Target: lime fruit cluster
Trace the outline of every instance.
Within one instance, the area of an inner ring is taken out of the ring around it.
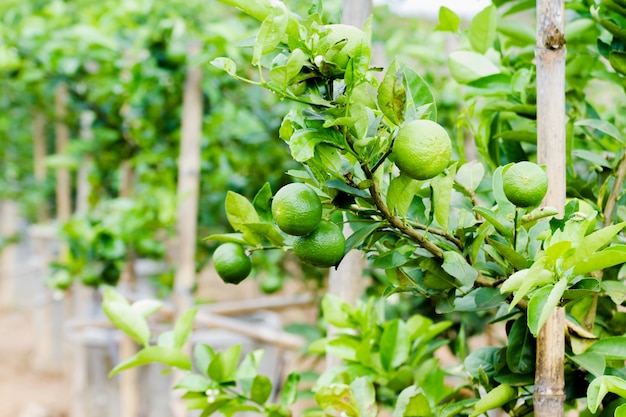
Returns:
[[[414,120],[402,126],[399,130],[394,143],[392,153],[395,163],[404,175],[417,180],[427,180],[435,177],[445,170],[449,164],[452,156],[452,147],[450,137],[444,128],[432,120]]]
[[[278,227],[285,233],[294,236],[303,236],[309,234],[315,230],[320,222],[322,217],[322,205],[320,199],[313,189],[305,184],[299,183],[291,183],[278,190],[272,201],[271,209],[273,217]]]
[[[322,219],[322,205],[318,196],[312,188],[305,184],[299,183],[291,183],[278,190],[273,199],[271,207],[273,217],[277,225],[284,233],[294,236],[293,251],[302,261],[317,267],[329,267],[337,265],[343,257],[346,243],[342,230],[336,224]]]
[[[503,190],[507,199],[516,206],[524,208],[538,206],[546,195],[548,187],[548,179],[546,174],[540,166],[530,161],[524,161],[513,164],[503,173]]]
[[[226,283],[237,284],[244,280],[251,273],[252,264],[250,259],[241,245],[229,242],[218,246],[213,255],[213,260],[216,271],[222,280]]]

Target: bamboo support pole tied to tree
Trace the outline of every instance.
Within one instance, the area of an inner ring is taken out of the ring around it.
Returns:
[[[363,269],[363,261],[361,251],[353,250],[346,254],[344,258],[336,268],[332,268],[329,274],[329,293],[336,295],[351,305],[355,305],[362,292],[362,288],[361,284]],[[355,26],[361,28],[372,12],[372,4],[371,0],[344,0],[343,4],[342,19],[342,23]],[[326,354],[326,367],[330,368],[337,365],[340,361],[340,359],[330,354]],[[336,329],[331,326],[327,330],[328,336],[332,336]],[[349,235],[350,231],[349,226],[344,226],[344,233]]]
[[[537,77],[537,123],[538,163],[546,165],[549,184],[548,192],[544,200],[544,204],[559,209],[562,216],[565,203],[566,180],[565,171],[566,142],[565,88],[565,63],[566,53],[564,31],[564,0],[537,0],[537,33],[535,50]],[[537,343],[534,401],[534,416],[539,417],[559,417],[564,415],[564,376],[565,320],[564,309],[557,306],[539,333]]]

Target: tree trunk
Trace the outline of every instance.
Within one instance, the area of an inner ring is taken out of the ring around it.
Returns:
[[[565,142],[565,59],[566,53],[564,33],[564,0],[537,0],[537,32],[536,47],[537,91],[537,121],[538,163],[546,165],[549,185],[544,204],[558,208],[562,215],[565,202],[566,179],[565,174],[566,147]],[[564,333],[565,326],[564,309],[559,307],[551,315],[538,334],[537,345],[534,403],[536,417],[559,417],[564,415],[564,350],[565,346]]]

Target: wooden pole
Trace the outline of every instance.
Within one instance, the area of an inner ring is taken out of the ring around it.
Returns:
[[[12,308],[15,303],[15,287],[16,259],[17,253],[15,244],[9,244],[3,248],[0,246],[0,307],[5,308]],[[8,200],[0,200],[0,238],[9,239],[14,237],[18,233],[17,224],[19,210],[16,201]]]
[[[564,31],[564,0],[537,0],[537,33],[535,50],[537,75],[537,121],[538,163],[546,165],[549,184],[548,192],[544,200],[545,204],[560,209],[562,215],[565,202],[566,181],[565,172],[566,155],[565,128],[566,123],[565,108],[565,63],[566,53]],[[565,325],[564,308],[557,307],[539,333],[537,340],[537,349],[534,400],[534,416],[539,417],[560,417],[564,415],[564,352],[565,344],[564,335]]]
[[[67,84],[59,84],[55,93],[55,129],[56,151],[58,155],[66,155],[70,137],[69,130],[66,119],[68,114],[67,108],[68,98]],[[69,168],[65,167],[61,167],[56,169],[56,198],[57,220],[62,223],[68,220],[71,216],[71,180]]]
[[[33,130],[33,160],[34,176],[35,180],[38,184],[42,184],[45,180],[47,176],[47,171],[45,162],[45,158],[47,153],[46,146],[46,134],[45,130],[46,124],[46,120],[44,111],[40,109],[36,109],[34,113]],[[37,223],[46,223],[49,219],[48,205],[45,203],[39,207],[37,215]]]
[[[360,251],[352,250],[346,254],[344,258],[337,267],[330,270],[329,277],[329,293],[336,295],[351,305],[355,306],[362,292],[363,259]],[[343,4],[342,23],[355,26],[361,28],[372,12],[372,4],[371,0],[344,0]],[[332,355],[326,354],[326,367],[329,369],[339,364],[342,360]],[[328,337],[332,337],[337,331],[333,326],[329,326],[327,330]],[[347,224],[344,228],[344,234],[350,235],[350,228]]]
[[[202,69],[198,67],[190,67],[187,71],[183,101],[180,152],[178,163],[178,186],[177,193],[179,200],[177,211],[178,250],[174,289],[178,311],[182,312],[194,305],[192,293],[196,276],[195,259],[196,254],[198,202],[200,175],[203,102],[202,97]],[[201,44],[194,42],[189,45],[189,58],[198,55],[201,50]]]
[[[177,231],[178,241],[176,267],[174,285],[174,300],[177,316],[194,306],[193,291],[196,276],[196,256],[198,209],[198,203],[200,183],[201,147],[203,112],[203,100],[202,83],[203,73],[200,67],[190,65],[187,70],[183,96],[180,148],[178,163],[178,183]],[[184,402],[174,395],[171,399],[172,412],[178,417],[185,417],[187,413]],[[196,41],[191,41],[188,47],[188,63],[201,52],[201,44]],[[180,373],[174,373],[173,383],[183,375]],[[186,350],[191,354],[192,347],[187,345]]]

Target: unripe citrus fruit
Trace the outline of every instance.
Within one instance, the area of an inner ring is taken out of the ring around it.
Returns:
[[[522,161],[511,166],[503,173],[503,190],[507,199],[516,206],[521,207],[532,207],[540,204],[547,192],[548,186],[548,179],[546,174],[540,166],[532,162],[526,161]]]
[[[229,242],[220,245],[215,251],[213,255],[213,260],[215,268],[218,274],[225,283],[237,284],[244,280],[250,273],[252,265],[250,259],[241,245]]]
[[[439,175],[448,165],[452,156],[452,148],[449,136],[445,129],[437,123],[430,120],[414,120],[402,126],[399,131],[394,143],[392,153],[396,164],[403,174],[417,180],[427,180]]]
[[[311,233],[318,225],[322,216],[322,205],[318,196],[312,188],[302,183],[291,183],[281,188],[273,198],[271,207],[273,218],[280,229],[287,234],[295,236],[302,236]]]
[[[295,239],[293,245],[293,251],[301,260],[311,265],[319,267],[329,267],[337,265],[344,255],[346,243],[341,228],[334,223],[325,220],[320,222],[317,228],[310,234],[305,236],[301,236]]]
[[[366,34],[360,29],[354,26],[343,24],[330,24],[324,26],[327,32],[321,38],[315,51],[317,56],[321,56],[325,62],[334,64],[335,68],[328,68],[321,72],[327,72],[327,75],[340,75],[344,73],[350,58],[355,57],[357,53],[368,54],[369,46],[369,40]]]

